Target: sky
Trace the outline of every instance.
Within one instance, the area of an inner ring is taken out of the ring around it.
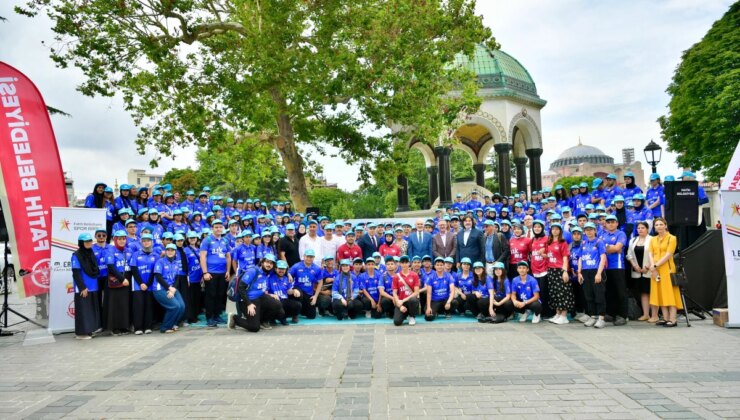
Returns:
[[[505,0],[478,0],[477,11],[492,30],[502,49],[520,61],[528,70],[537,85],[538,94],[549,102],[541,112],[543,144],[542,166],[545,171],[564,149],[576,145],[580,136],[582,143],[597,147],[620,162],[622,149],[632,147],[646,172],[650,170],[644,159],[642,150],[652,138],[665,149],[657,171],[662,174],[678,174],[674,155],[665,151],[667,145],[660,140],[660,129],[656,119],[666,113],[669,97],[665,92],[683,51],[699,41],[732,4],[730,0],[601,1],[581,0],[530,0],[525,3]],[[49,57],[47,46],[53,39],[50,21],[44,16],[31,19],[15,14],[11,8],[24,2],[16,0],[3,0],[0,4],[0,15],[8,20],[0,23],[0,60],[17,68],[33,80],[49,105],[73,114],[71,118],[56,116],[52,118],[63,168],[74,181],[77,197],[86,195],[97,181],[125,183],[128,169],[139,168],[162,174],[172,168],[196,167],[194,148],[182,149],[174,159],[161,157],[158,168],[148,169],[153,153],[139,156],[134,143],[138,130],[119,98],[89,98],[75,90],[84,77],[78,69],[57,69]],[[355,176],[359,168],[349,166],[340,158],[318,157],[328,182],[350,192],[360,185]]]

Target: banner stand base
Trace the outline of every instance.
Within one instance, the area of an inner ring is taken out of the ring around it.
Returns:
[[[25,338],[22,346],[30,346],[44,344],[51,344],[55,343],[55,339],[53,335],[48,330],[44,329],[35,329],[26,332]]]
[[[725,328],[731,329],[735,329],[740,328],[740,323],[726,323],[725,326]]]

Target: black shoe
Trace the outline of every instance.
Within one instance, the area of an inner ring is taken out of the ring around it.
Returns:
[[[286,326],[288,325],[288,323],[287,319],[283,318],[284,319],[280,319],[279,321],[281,325]]]
[[[506,320],[505,316],[501,314],[497,314],[493,320],[492,322],[495,324],[502,323],[504,323]]]
[[[261,323],[261,329],[269,330],[272,329],[272,325],[271,327],[270,324],[266,322],[262,322],[264,323]]]

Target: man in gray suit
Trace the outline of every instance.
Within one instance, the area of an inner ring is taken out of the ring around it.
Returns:
[[[433,258],[441,257],[442,258],[452,257],[454,259],[456,255],[456,240],[455,235],[448,231],[448,222],[445,220],[440,220],[438,223],[439,232],[432,237],[432,248]]]

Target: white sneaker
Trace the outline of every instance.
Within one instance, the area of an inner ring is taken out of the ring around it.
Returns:
[[[369,318],[367,319],[371,318],[371,314],[370,311],[366,311],[365,314],[365,318]]]
[[[409,317],[409,325],[412,326],[416,325],[416,321],[415,317]]]
[[[227,318],[227,328],[232,330],[235,329],[235,322],[234,318],[235,314],[231,313],[228,313]]]
[[[152,330],[150,329],[148,329],[144,331],[144,334],[151,334],[152,332]]]
[[[142,335],[143,333],[144,332],[140,330],[136,330],[134,334],[137,335]]]
[[[557,324],[558,323],[560,318],[561,318],[560,315],[555,315],[555,316],[547,320],[551,323]]]
[[[541,320],[541,315],[534,314],[532,319],[532,323],[535,324],[539,323]]]
[[[584,313],[580,314],[576,314],[575,320],[576,318],[579,322],[584,323],[588,321],[591,317]]]
[[[593,327],[597,320],[597,318],[595,317],[589,317],[589,318],[584,324],[585,327]]]
[[[531,310],[527,310],[522,314],[520,314],[519,322],[522,323],[526,322],[528,317],[529,317],[530,311]]]
[[[606,322],[602,319],[598,319],[594,325],[595,328],[599,328],[600,329],[605,328],[606,324]]]
[[[562,325],[567,324],[570,322],[567,317],[563,317],[561,316],[556,323],[558,325]]]

